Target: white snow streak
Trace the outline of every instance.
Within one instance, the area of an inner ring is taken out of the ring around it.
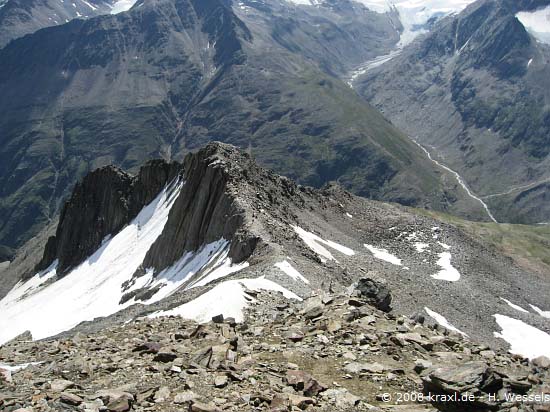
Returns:
[[[454,331],[464,336],[468,336],[468,335],[458,329],[448,322],[446,318],[443,316],[437,313],[426,307],[424,309],[428,315],[432,318],[440,325],[444,327],[449,330]]]
[[[529,313],[528,311],[521,307],[515,304],[514,304],[508,300],[504,298],[500,297],[500,299],[506,303],[507,305],[516,310],[525,313]]]
[[[305,283],[309,285],[309,280],[307,279],[296,270],[287,260],[276,263],[275,266],[278,268],[291,278],[295,280],[300,280]]]
[[[530,307],[542,317],[550,319],[550,311],[544,311],[538,307],[534,305],[530,304]]]
[[[168,296],[178,289],[183,284],[191,280],[199,271],[204,270],[204,272],[200,278],[196,279],[186,286],[186,289],[202,286],[241,270],[249,266],[248,262],[244,262],[236,265],[232,264],[231,260],[228,256],[229,250],[229,241],[222,239],[204,246],[196,252],[188,252],[174,264],[156,275],[152,271],[148,271],[147,276],[147,281],[138,287],[154,288],[162,284],[162,288],[155,294],[151,300],[147,301],[148,304],[159,301]],[[136,289],[135,285],[132,289]]]
[[[226,318],[233,317],[237,322],[241,322],[245,319],[243,311],[254,299],[244,293],[246,289],[257,291],[264,290],[280,292],[288,299],[302,300],[300,297],[274,282],[264,278],[264,277],[253,279],[243,279],[226,281],[216,286],[212,289],[195,299],[171,310],[154,313],[149,317],[174,316],[180,316],[186,319],[190,319],[202,323],[210,322],[212,317],[221,314]]]
[[[541,356],[545,356],[550,357],[550,335],[538,329],[519,320],[502,315],[496,314],[494,316],[498,325],[499,325],[503,332],[494,332],[494,336],[503,339],[511,345],[509,352],[531,359]]]
[[[292,226],[293,229],[309,248],[321,257],[321,261],[324,263],[328,260],[333,260],[338,262],[334,257],[323,245],[327,246],[345,255],[352,256],[356,253],[351,249],[329,240],[325,240],[316,235],[301,228],[297,226]]]
[[[401,266],[402,264],[401,259],[394,255],[388,252],[388,250],[380,248],[377,248],[371,245],[365,244],[363,245],[373,254],[375,258],[388,262],[394,265]]]
[[[422,253],[426,251],[426,249],[428,249],[430,245],[426,243],[419,242],[415,242],[414,245],[415,248],[418,253]]]

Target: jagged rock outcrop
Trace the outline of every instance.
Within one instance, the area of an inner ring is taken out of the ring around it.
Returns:
[[[168,221],[162,234],[148,252],[142,266],[144,268],[152,267],[161,270],[171,265],[187,251],[195,251],[204,245],[221,239],[234,240],[230,247],[229,256],[235,264],[243,261],[251,255],[260,239],[258,235],[249,230],[247,226],[248,221],[254,213],[251,209],[252,203],[264,199],[273,204],[272,214],[283,213],[287,205],[283,200],[293,198],[297,190],[296,184],[287,179],[262,168],[247,154],[230,145],[214,142],[198,152],[187,156],[183,165],[185,183],[170,213]]]
[[[183,255],[185,251],[194,251],[204,244],[216,241],[222,238],[231,239],[244,222],[244,213],[233,197],[228,195],[229,185],[236,183],[230,181],[233,169],[242,165],[225,163],[226,159],[217,156],[219,151],[223,151],[226,157],[233,155],[234,149],[221,144],[210,144],[203,150],[187,156],[183,166],[185,183],[172,209],[164,231],[149,251],[143,263],[143,268],[154,267],[160,270],[173,263]],[[234,259],[240,261],[251,253],[240,253],[234,248]]]
[[[151,202],[166,185],[177,176],[181,169],[181,165],[177,163],[168,163],[161,160],[147,162],[136,176],[132,176],[113,166],[103,167],[87,175],[75,188],[72,195],[66,203],[61,214],[56,234],[48,239],[42,259],[36,269],[43,270],[49,266],[54,260],[58,260],[58,273],[62,274],[68,269],[77,265],[94,252],[108,235],[115,234],[138,214],[144,206]]]

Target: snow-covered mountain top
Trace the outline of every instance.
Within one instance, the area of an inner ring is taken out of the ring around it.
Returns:
[[[516,16],[528,31],[539,41],[550,45],[550,6],[547,7],[533,12],[519,12]]]
[[[113,4],[113,8],[112,9],[111,14],[117,14],[128,10],[135,4],[137,0],[118,0]]]
[[[465,7],[474,2],[476,0],[354,0],[357,2],[378,13],[385,13],[395,8],[399,13],[401,22],[405,29],[402,35],[399,46],[401,47],[409,43],[418,35],[427,31],[426,25],[433,17],[437,18],[462,11]],[[315,6],[323,2],[320,0],[286,0],[289,2],[299,5],[304,5]]]
[[[387,12],[394,7],[399,13],[401,22],[405,29],[402,35],[399,45],[402,47],[409,43],[418,35],[427,32],[425,25],[433,18],[439,18],[451,14],[459,12],[475,0],[374,0],[356,0],[372,10],[381,13]]]
[[[382,13],[387,11],[393,7],[395,7],[399,10],[413,10],[419,13],[448,13],[460,11],[474,1],[472,0],[355,0],[365,5],[372,10]]]

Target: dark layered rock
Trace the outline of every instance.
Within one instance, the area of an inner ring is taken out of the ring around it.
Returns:
[[[486,363],[480,361],[466,362],[458,366],[438,368],[423,379],[423,393],[437,396],[433,404],[438,410],[451,412],[466,411],[487,411],[499,409],[496,399],[496,395],[503,387],[503,380],[501,376],[492,370]]]
[[[360,297],[367,301],[367,303],[385,312],[391,311],[392,296],[388,287],[382,280],[371,278],[363,278],[358,281],[356,288]]]
[[[181,169],[179,163],[168,163],[161,160],[155,160],[146,164],[136,176],[132,176],[113,166],[103,167],[89,174],[77,185],[62,211],[56,234],[48,239],[42,259],[36,269],[43,270],[50,266],[54,260],[58,259],[58,273],[62,274],[80,263],[97,249],[108,235],[115,234],[131,221],[144,207],[152,201],[167,184],[177,176]]]
[[[240,231],[245,221],[245,213],[237,201],[236,193],[233,189],[243,177],[243,171],[258,168],[249,157],[232,146],[213,142],[195,154],[191,154],[186,157],[183,166],[185,183],[169,215],[168,221],[162,233],[148,252],[142,265],[143,268],[154,267],[161,270],[171,265],[187,251],[196,251],[203,245],[222,239],[233,240],[229,255],[234,262],[240,262],[252,254],[259,239],[245,232]]]

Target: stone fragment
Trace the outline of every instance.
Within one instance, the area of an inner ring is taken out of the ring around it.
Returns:
[[[62,392],[60,395],[60,399],[59,397],[60,402],[70,405],[76,406],[80,405],[83,401],[83,399],[75,394],[70,393],[66,392]]]
[[[174,397],[174,403],[177,404],[184,404],[189,403],[193,401],[197,398],[196,394],[191,391],[187,391],[176,394]]]
[[[215,377],[214,382],[214,386],[217,388],[224,388],[228,383],[228,377],[225,375],[219,375]]]
[[[195,412],[221,412],[221,410],[217,406],[212,403],[204,404],[206,403],[198,402],[194,402],[190,407],[190,411]]]
[[[164,386],[157,390],[153,398],[155,403],[160,403],[168,401],[170,397],[171,393],[170,389],[168,387]]]
[[[296,370],[291,370],[286,372],[286,380],[288,385],[292,386],[295,390],[300,391],[306,396],[315,396],[326,389],[326,387],[320,383],[310,375],[304,371]]]
[[[220,314],[212,317],[212,322],[218,324],[220,324],[224,322],[224,318],[223,314]]]
[[[62,392],[75,386],[74,382],[67,380],[61,379],[57,379],[50,382],[50,387],[53,392]]]

